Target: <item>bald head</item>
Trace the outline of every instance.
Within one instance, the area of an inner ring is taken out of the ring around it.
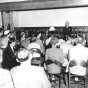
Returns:
[[[65,27],[69,27],[69,22],[67,20],[65,23]]]
[[[23,62],[29,59],[30,53],[27,49],[20,49],[17,53],[17,58],[19,62]]]

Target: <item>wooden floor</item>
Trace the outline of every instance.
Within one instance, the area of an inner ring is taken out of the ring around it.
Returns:
[[[84,86],[80,84],[71,84],[70,88],[84,88]],[[59,88],[58,81],[57,83],[53,84],[55,83],[52,83],[52,88]],[[62,88],[68,88],[68,86],[65,86],[62,82],[61,87]]]
[[[83,82],[81,83],[77,82],[79,83],[71,84],[70,87],[71,88],[84,88]],[[51,85],[52,83],[52,88],[59,88],[59,82],[57,80],[56,83],[52,82]],[[61,88],[68,88],[68,82],[66,77],[66,87],[65,84],[63,83],[63,79],[61,83]],[[74,81],[72,79],[71,83]]]

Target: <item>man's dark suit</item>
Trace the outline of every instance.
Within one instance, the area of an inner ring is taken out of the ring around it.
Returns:
[[[9,69],[9,70],[13,67],[19,65],[19,64],[16,60],[16,56],[15,56],[13,51],[10,46],[9,44],[4,51],[3,54],[3,60],[2,65],[4,69]]]
[[[64,27],[63,30],[64,40],[66,40],[66,36],[67,36],[71,37],[72,31],[72,27],[69,26],[68,28]]]

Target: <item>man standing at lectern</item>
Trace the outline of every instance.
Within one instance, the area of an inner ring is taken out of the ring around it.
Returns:
[[[69,26],[69,22],[67,20],[65,23],[65,27],[63,29],[64,40],[66,40],[67,37],[71,37],[72,31],[72,27]]]

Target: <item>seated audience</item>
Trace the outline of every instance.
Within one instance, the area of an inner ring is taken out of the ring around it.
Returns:
[[[44,67],[35,66],[31,65],[32,53],[31,51],[24,49],[22,49],[18,51],[17,56],[17,60],[21,63],[20,66],[17,66],[11,69],[10,73],[11,71],[11,73],[15,88],[51,88],[51,85],[49,81],[43,68]]]

